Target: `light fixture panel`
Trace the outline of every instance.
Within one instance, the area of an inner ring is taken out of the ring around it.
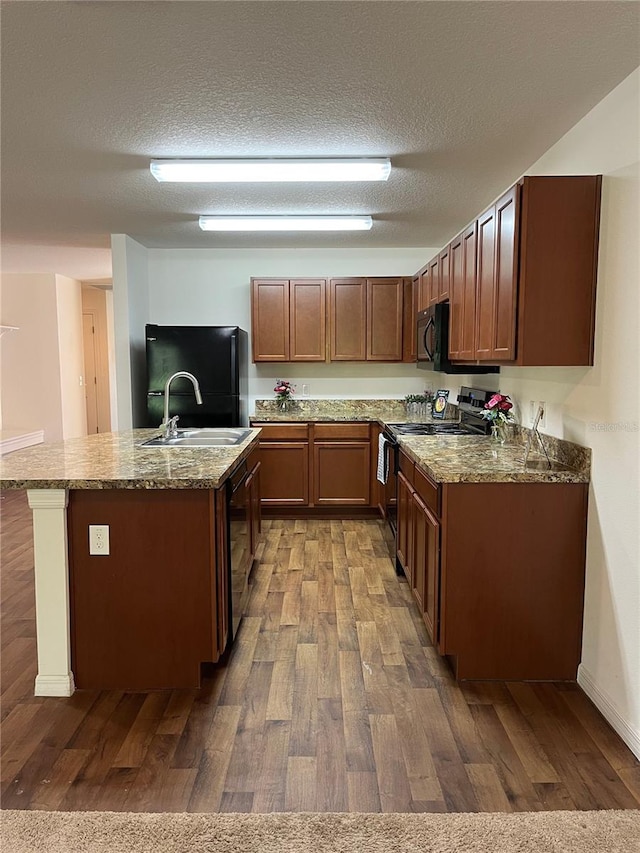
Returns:
[[[352,216],[200,216],[199,221],[200,229],[207,231],[230,232],[253,232],[260,231],[264,232],[321,231],[358,231],[372,229],[372,216]]]
[[[151,173],[160,182],[334,182],[387,181],[391,166],[389,158],[276,158],[230,159],[182,159],[152,160],[150,166]]]

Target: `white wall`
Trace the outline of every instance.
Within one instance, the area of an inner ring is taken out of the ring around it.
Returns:
[[[63,439],[86,435],[86,406],[84,382],[84,362],[81,282],[63,276],[55,275],[58,335],[58,355],[60,367],[60,386],[62,421]]]
[[[0,344],[1,356],[1,385],[3,429],[44,430],[45,442],[60,441],[64,436],[63,426],[61,380],[58,335],[56,276],[49,274],[3,274],[0,279],[0,305],[2,324],[19,326],[18,331],[5,334]]]
[[[434,250],[426,248],[401,249],[281,250],[149,249],[149,310],[151,322],[162,324],[239,325],[250,333],[250,277],[317,277],[410,275],[420,268]],[[249,369],[250,412],[254,397],[273,397],[274,379],[285,378],[294,382],[300,395],[303,382],[308,385],[310,397],[400,397],[423,389],[425,376],[415,365],[393,364],[380,365],[368,364],[255,365],[251,363]]]
[[[126,235],[119,234],[111,236],[113,274],[115,355],[117,379],[116,385],[118,430],[145,425],[145,393],[146,377],[145,354],[145,324],[149,321],[148,250]]]
[[[526,172],[532,175],[603,174],[603,180],[596,316],[595,364],[593,368],[505,368],[492,384],[485,383],[480,387],[499,388],[518,404],[519,421],[528,423],[529,400],[547,402],[547,421],[544,432],[592,447],[592,478],[589,503],[587,570],[583,650],[579,681],[633,750],[640,758],[640,555],[638,531],[639,518],[640,446],[638,428],[640,357],[638,345],[640,270],[640,161],[640,70],[636,71],[613,91]],[[457,388],[456,382],[445,381],[445,387]]]

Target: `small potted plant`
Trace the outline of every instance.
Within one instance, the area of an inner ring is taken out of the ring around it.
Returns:
[[[293,395],[295,392],[295,386],[287,380],[282,380],[278,379],[274,388],[278,408],[282,411],[287,411],[289,410]]]
[[[491,434],[493,439],[504,445],[507,437],[507,426],[515,421],[511,411],[514,405],[510,400],[509,396],[496,393],[487,401],[481,414],[484,419],[490,422],[491,426]]]

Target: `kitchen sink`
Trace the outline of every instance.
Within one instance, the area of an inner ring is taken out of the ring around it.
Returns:
[[[143,443],[142,446],[149,447],[226,447],[239,445],[251,434],[251,430],[247,429],[201,428],[203,429],[191,429],[179,430],[177,436],[166,439],[161,436],[157,436]]]

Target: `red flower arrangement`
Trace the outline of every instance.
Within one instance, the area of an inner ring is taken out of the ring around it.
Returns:
[[[278,399],[283,400],[288,400],[295,392],[295,386],[288,381],[278,379],[274,388],[274,392],[276,393]]]
[[[492,423],[492,425],[500,423],[508,423],[514,420],[513,416],[511,412],[513,405],[508,395],[503,395],[496,393],[487,401],[481,414],[484,418]]]

